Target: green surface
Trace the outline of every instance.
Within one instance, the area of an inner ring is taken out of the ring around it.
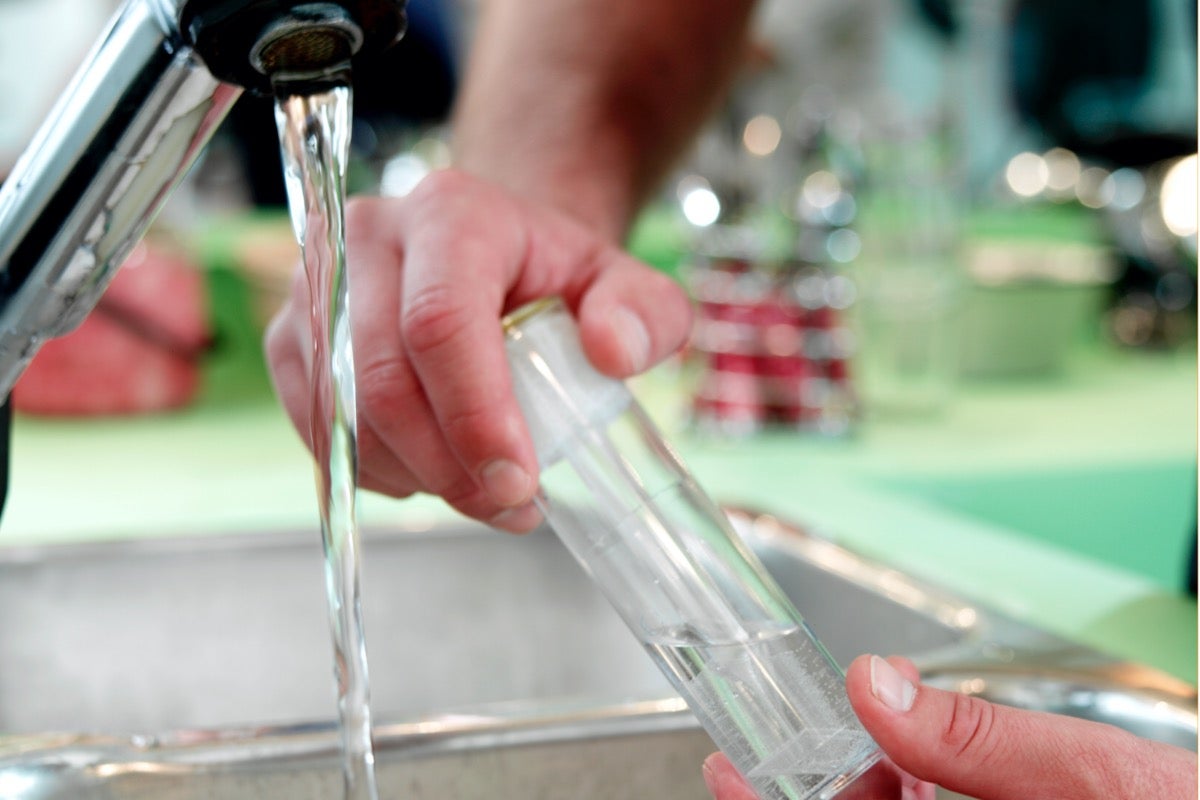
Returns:
[[[891,489],[923,498],[951,510],[998,525],[1033,538],[1147,577],[1163,589],[1177,590],[1184,585],[1186,560],[1190,558],[1195,536],[1195,508],[1188,498],[1194,496],[1196,485],[1195,461],[1182,460],[1083,467],[1077,471],[1036,468],[1016,474],[947,475],[892,479],[885,483]]]
[[[1033,240],[1048,242],[1094,244],[1108,239],[1099,216],[1095,212],[1073,203],[1026,202],[1006,209],[975,210],[966,218],[965,235],[976,239]]]
[[[630,233],[628,244],[629,250],[644,262],[669,275],[679,278],[688,236],[685,223],[673,208],[659,205],[640,216]]]

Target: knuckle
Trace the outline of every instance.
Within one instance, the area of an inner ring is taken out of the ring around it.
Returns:
[[[991,704],[979,698],[963,694],[956,694],[951,714],[943,729],[941,738],[943,743],[951,752],[954,757],[966,759],[976,765],[986,764],[991,758],[997,746],[995,734],[996,710]]]
[[[410,353],[418,357],[443,350],[446,345],[453,341],[464,325],[462,305],[454,297],[447,287],[438,287],[428,289],[410,298],[402,313],[400,325],[401,333]]]
[[[368,362],[357,369],[357,381],[358,405],[364,409],[371,410],[401,407],[412,390],[413,383],[405,366],[398,361],[392,359]]]
[[[446,412],[440,423],[449,441],[453,442],[470,442],[476,445],[474,449],[487,450],[485,444],[492,440],[491,431],[492,409],[485,407],[470,407],[464,406]]]

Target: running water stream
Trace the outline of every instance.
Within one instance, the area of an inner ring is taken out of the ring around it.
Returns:
[[[349,152],[352,97],[347,69],[342,78],[325,82],[316,92],[290,93],[279,84],[276,111],[292,225],[302,252],[311,301],[312,332],[310,430],[325,560],[326,587],[334,652],[346,800],[377,800],[372,743],[368,672],[360,598],[360,542],[355,513],[357,481],[357,442],[355,387],[345,261],[344,224],[345,175]]]

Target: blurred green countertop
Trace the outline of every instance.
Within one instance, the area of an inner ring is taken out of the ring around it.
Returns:
[[[1180,591],[1196,523],[1196,353],[1133,353],[1096,345],[1074,355],[1063,375],[1038,381],[969,383],[959,387],[938,415],[906,419],[869,416],[853,435],[839,440],[776,430],[735,442],[704,436],[685,426],[686,398],[678,366],[670,363],[635,381],[635,390],[715,500],[785,517],[871,557],[1046,630],[1196,682],[1197,604]],[[257,531],[294,531],[320,548],[311,461],[270,392],[244,283],[219,264],[211,272],[220,345],[207,367],[205,388],[195,404],[179,412],[138,418],[58,420],[19,416],[14,422],[9,500],[0,529],[0,547]],[[439,500],[423,496],[399,501],[364,492],[360,494],[359,523],[368,528],[429,525],[452,514]]]

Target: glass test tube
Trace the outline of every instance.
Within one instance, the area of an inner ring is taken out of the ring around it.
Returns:
[[[553,529],[601,589],[719,747],[766,800],[794,800],[832,797],[879,761],[880,753],[853,713],[846,696],[843,673],[720,511],[701,489],[623,383],[596,372],[583,353],[574,320],[559,301],[549,299],[524,308],[505,319],[507,353],[516,395],[536,446],[541,473],[537,503]]]

